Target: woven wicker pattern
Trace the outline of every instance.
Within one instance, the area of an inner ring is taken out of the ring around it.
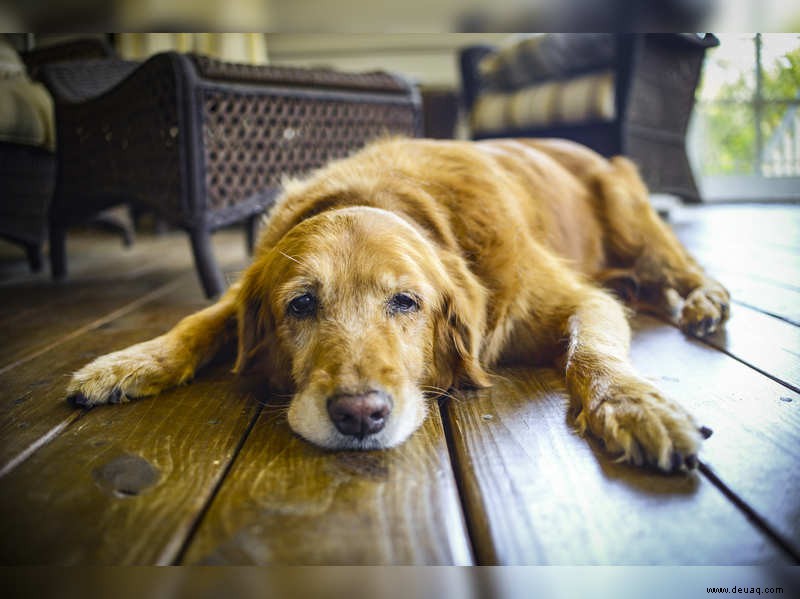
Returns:
[[[679,138],[672,141],[665,139],[655,139],[647,132],[632,131],[629,136],[628,142],[629,152],[635,157],[641,174],[647,178],[648,188],[657,189],[661,193],[671,193],[682,196],[696,192],[693,185],[692,173],[684,147],[683,139]]]
[[[64,63],[43,67],[43,79],[56,97],[60,180],[53,204],[51,235],[51,260],[56,277],[65,273],[64,230],[98,210],[123,201],[152,210],[189,233],[203,286],[210,297],[224,289],[224,277],[214,261],[208,234],[216,228],[257,216],[268,208],[284,175],[297,175],[352,152],[378,136],[389,134],[417,135],[419,131],[419,96],[413,87],[388,74],[351,75],[327,71],[252,67],[166,52],[140,64],[116,60],[87,63]]]
[[[645,38],[641,51],[642,59],[647,61],[648,68],[641,70],[631,82],[630,95],[628,102],[628,121],[633,124],[680,135],[684,135],[694,104],[694,91],[700,75],[704,53],[696,48],[688,45],[665,45],[657,40]]]
[[[35,242],[44,238],[50,201],[55,185],[55,158],[53,154],[43,149],[8,143],[0,143],[0,182],[2,190],[0,197],[0,234],[16,240]]]
[[[190,55],[200,75],[205,78],[214,80],[235,81],[249,83],[267,83],[271,85],[299,86],[320,88],[403,93],[408,93],[408,87],[406,83],[385,72],[357,73],[346,73],[328,70],[252,65],[226,62],[200,55]]]
[[[228,92],[205,92],[203,103],[207,201],[214,209],[232,205],[257,193],[279,185],[283,177],[303,174],[333,159],[343,157],[381,135],[396,134],[415,135],[415,113],[407,103],[370,103],[359,99],[350,101],[298,96],[240,94]]]
[[[169,60],[160,58],[151,61],[147,69],[138,69],[120,86],[90,102],[60,105],[58,116],[59,146],[66,149],[60,156],[63,177],[60,193],[65,199],[106,194],[118,197],[127,193],[135,197],[137,204],[148,206],[179,220],[183,211],[179,204],[180,184],[178,109],[176,94],[176,79]],[[115,60],[103,65],[82,64],[88,71],[98,68],[106,83],[123,73],[130,65]],[[60,75],[66,64],[48,68],[47,76],[52,81],[50,68]],[[72,71],[85,76],[86,71],[77,68]],[[95,83],[91,89],[98,90],[102,84]],[[72,86],[80,78],[71,79]]]

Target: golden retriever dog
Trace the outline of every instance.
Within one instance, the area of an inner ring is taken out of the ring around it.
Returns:
[[[217,303],[184,319],[163,336],[96,359],[73,375],[67,391],[73,404],[85,407],[156,394],[187,381],[231,340],[239,342],[234,372],[262,377],[269,389],[291,394],[287,422],[296,433],[324,449],[373,449],[393,447],[408,438],[424,420],[429,398],[451,388],[478,388],[491,385],[490,369],[504,363],[557,366],[579,410],[576,426],[601,438],[608,450],[633,463],[653,465],[664,471],[694,469],[703,434],[689,413],[636,373],[628,358],[630,335],[625,306],[601,285],[620,281],[635,292],[637,301],[663,307],[663,297],[678,294],[684,299],[675,315],[684,331],[703,336],[717,329],[728,316],[729,293],[699,267],[651,208],[646,189],[631,161],[619,156],[609,160],[580,145],[562,140],[500,140],[469,142],[395,138],[382,140],[301,180],[287,183],[262,232],[252,264]]]

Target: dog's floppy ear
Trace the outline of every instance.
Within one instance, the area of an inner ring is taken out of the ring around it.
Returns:
[[[240,282],[240,287],[237,297],[237,324],[238,350],[234,370],[237,374],[246,375],[255,370],[260,364],[263,368],[268,359],[269,344],[274,343],[274,324],[271,312],[265,302],[268,293],[265,261],[258,261],[253,263],[245,272]]]
[[[458,257],[450,256],[443,259],[448,275],[445,281],[440,308],[435,317],[434,363],[441,379],[438,384],[444,387],[478,388],[490,386],[489,377],[480,363],[480,351],[484,334],[486,299],[486,291]]]

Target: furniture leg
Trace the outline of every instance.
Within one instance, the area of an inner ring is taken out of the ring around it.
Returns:
[[[208,230],[198,229],[189,231],[194,256],[196,269],[205,293],[208,298],[219,296],[226,287],[224,277],[214,256],[211,241],[211,234]]]
[[[37,273],[41,271],[42,267],[42,247],[40,243],[30,243],[25,246],[29,266],[32,272]]]
[[[248,255],[252,256],[254,249],[262,216],[261,214],[257,214],[248,218],[246,222],[246,248]]]
[[[51,275],[54,280],[61,280],[65,279],[67,274],[66,253],[66,229],[51,222],[49,234],[50,246],[49,252],[51,268]]]

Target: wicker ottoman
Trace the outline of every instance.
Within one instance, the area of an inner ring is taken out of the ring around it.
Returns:
[[[216,229],[240,221],[253,221],[272,204],[284,176],[302,174],[333,159],[346,156],[372,139],[388,133],[415,136],[421,131],[420,102],[416,88],[402,78],[385,73],[350,74],[332,71],[232,64],[201,56],[172,53],[159,54],[142,63],[117,60],[86,61],[45,66],[41,76],[55,98],[59,160],[57,184],[51,211],[50,235],[52,272],[56,278],[66,275],[65,230],[106,207],[123,202],[152,211],[189,234],[200,279],[208,297],[218,295],[224,288],[224,280],[211,251],[210,234]]]

